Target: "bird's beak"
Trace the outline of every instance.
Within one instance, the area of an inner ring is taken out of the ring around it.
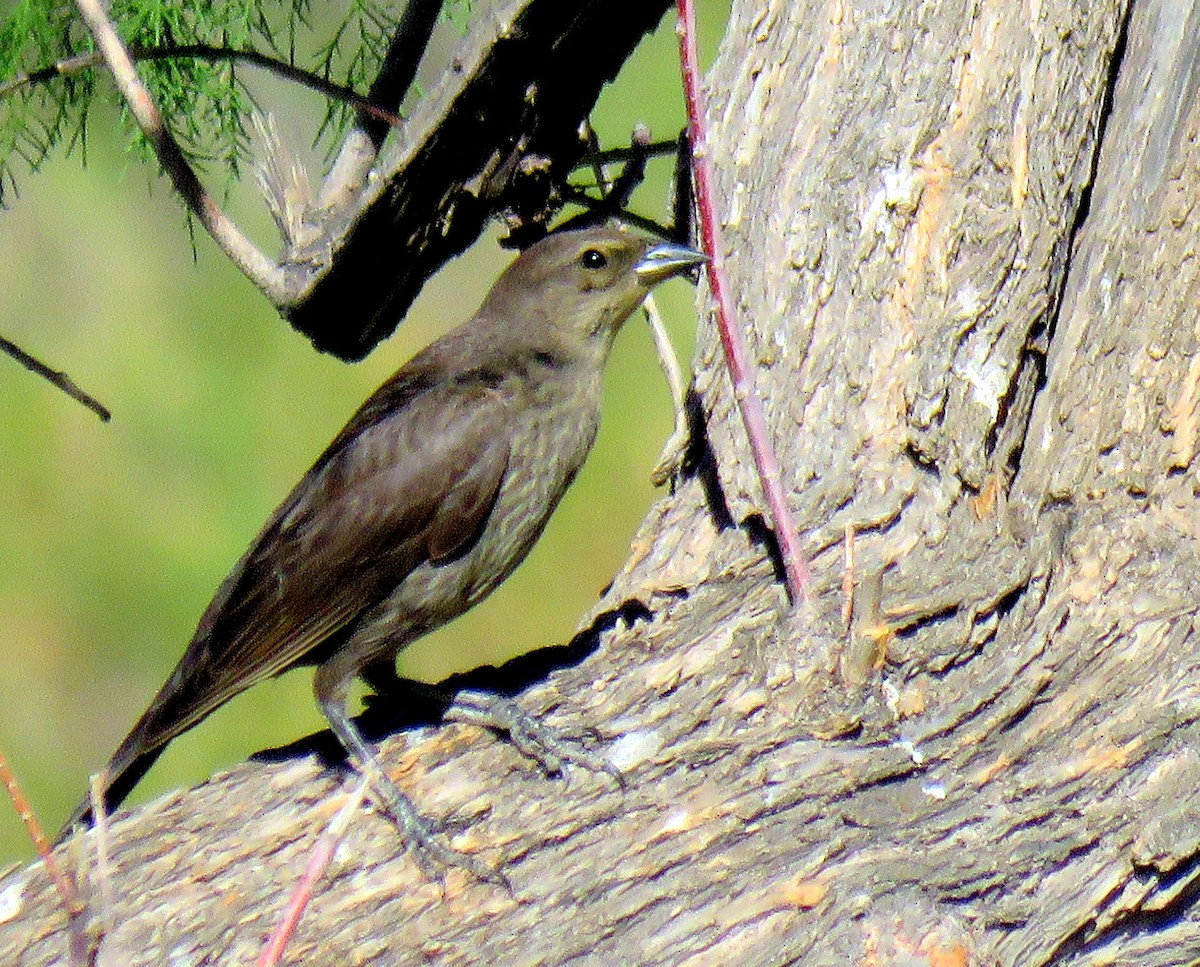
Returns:
[[[686,246],[670,243],[660,243],[649,248],[634,268],[636,275],[644,285],[651,286],[668,278],[680,274],[690,268],[707,261],[707,256]]]

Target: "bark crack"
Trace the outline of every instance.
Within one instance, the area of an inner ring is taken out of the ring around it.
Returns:
[[[1116,88],[1128,48],[1129,31],[1135,5],[1131,0],[1125,5],[1110,61],[1096,122],[1096,129],[1088,173],[1082,188],[1079,201],[1070,230],[1060,238],[1051,262],[1051,272],[1057,267],[1061,269],[1057,286],[1050,287],[1050,303],[1044,315],[1045,324],[1043,333],[1030,333],[1033,340],[1049,349],[1059,325],[1063,304],[1063,296],[1072,277],[1071,271],[1078,238],[1091,212],[1093,193],[1110,120],[1113,114]]]

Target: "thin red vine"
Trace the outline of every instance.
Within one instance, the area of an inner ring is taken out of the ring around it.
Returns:
[[[724,265],[724,250],[714,203],[712,162],[707,143],[706,107],[699,77],[694,0],[677,0],[680,53],[702,246],[710,260],[705,269],[716,308],[718,328],[735,395],[761,482],[783,563],[789,593],[793,604],[808,599],[811,577],[785,497],[779,463],[772,446],[762,404],[754,386],[754,370],[743,334],[737,325]]]

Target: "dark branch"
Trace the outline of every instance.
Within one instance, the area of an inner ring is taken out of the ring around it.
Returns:
[[[18,362],[27,369],[47,380],[68,395],[95,413],[105,423],[111,419],[111,412],[103,404],[80,388],[65,372],[54,370],[7,339],[0,337],[0,350]]]
[[[398,126],[402,121],[395,113],[377,105],[351,88],[335,83],[320,75],[250,48],[236,49],[200,44],[162,47],[129,47],[129,56],[135,62],[180,59],[194,59],[217,62],[226,61],[241,63],[260,68],[311,89],[329,98],[343,102],[376,119],[385,126]],[[25,74],[21,74],[0,85],[0,100],[24,87],[35,85],[104,65],[104,56],[96,51],[64,59]]]
[[[307,284],[284,310],[295,327],[308,335],[319,349],[349,360],[362,357],[393,332],[424,283],[443,263],[471,246],[491,217],[502,216],[519,248],[542,236],[564,203],[567,178],[587,149],[578,132],[605,83],[614,78],[638,42],[658,24],[670,0],[584,0],[566,5],[559,0],[515,0],[494,5],[455,57],[461,71],[448,71],[417,107],[405,127],[406,143],[391,170],[377,172],[378,178],[336,215],[342,226],[324,226],[317,243],[290,252],[289,265]]]
[[[200,182],[140,80],[112,22],[96,0],[76,0],[125,99],[177,191],[222,250],[319,349],[346,359],[360,359],[393,331],[424,284],[448,260],[472,245],[491,218],[503,217],[518,248],[542,236],[567,200],[567,178],[587,148],[577,133],[604,85],[614,78],[644,35],[657,25],[670,0],[487,0],[456,50],[452,64],[413,108],[393,156],[381,167],[376,156],[384,125],[398,123],[391,109],[405,97],[428,37],[432,4],[423,0],[405,14],[379,76],[367,98],[257,51],[195,45],[131,52],[140,60],[190,56],[251,64],[356,106],[361,124],[350,132],[313,202],[301,202],[296,232],[279,262],[267,257],[232,223]],[[0,94],[97,63],[90,57],[73,58],[9,82]]]
[[[442,6],[442,0],[409,0],[406,6],[379,73],[369,91],[368,101],[393,113],[397,112],[411,86],[428,44]],[[360,116],[359,124],[378,150],[392,125],[369,112],[367,117]]]

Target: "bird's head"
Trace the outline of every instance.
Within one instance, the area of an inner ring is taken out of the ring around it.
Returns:
[[[702,254],[684,246],[651,240],[613,223],[552,234],[526,250],[499,278],[483,310],[500,313],[521,324],[550,328],[568,342],[597,349],[604,356],[624,321],[636,310],[655,285],[706,260]]]

